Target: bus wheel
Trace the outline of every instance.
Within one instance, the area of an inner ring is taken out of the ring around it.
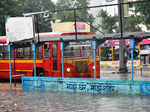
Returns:
[[[37,68],[36,71],[37,76],[44,76],[45,74],[44,70],[41,68]]]

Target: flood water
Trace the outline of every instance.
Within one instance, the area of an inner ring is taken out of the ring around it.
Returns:
[[[44,91],[24,92],[20,89],[9,91],[9,89],[5,90],[4,88],[4,90],[0,90],[0,112],[150,112],[150,96],[136,96],[116,95],[100,95],[83,93],[79,93],[59,92],[50,92]]]

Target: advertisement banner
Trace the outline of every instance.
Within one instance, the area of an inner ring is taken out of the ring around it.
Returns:
[[[33,21],[32,17],[12,17],[8,18],[8,19],[6,23],[6,39],[7,37],[9,42],[14,42],[28,39],[32,39],[34,37],[33,28]]]

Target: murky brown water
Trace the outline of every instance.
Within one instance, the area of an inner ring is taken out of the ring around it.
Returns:
[[[18,84],[18,89],[14,89],[11,91],[8,89],[0,87],[0,112],[150,112],[150,96],[125,96],[119,95],[121,96],[107,95],[96,95],[90,94],[84,93],[86,94],[80,93],[54,92],[41,91],[27,92],[22,92]],[[5,87],[9,85],[4,83]],[[1,87],[3,85],[1,84],[0,84]]]
[[[22,92],[21,83],[17,83],[16,88],[14,88],[14,83],[13,85],[13,89],[14,90],[10,91],[8,82],[0,82],[0,112],[150,112],[150,96],[132,96],[116,95],[118,96],[110,95],[96,95],[90,94],[84,93],[86,94],[76,93],[56,92],[49,92],[43,91],[37,92],[39,91],[29,92]],[[102,71],[101,74],[101,78],[104,79],[113,79],[130,80],[130,73],[126,74],[121,74],[113,73],[109,71]],[[134,78],[134,80],[149,80],[150,82],[150,75],[149,77],[150,72],[145,71],[144,70],[142,76],[139,71],[135,71]]]

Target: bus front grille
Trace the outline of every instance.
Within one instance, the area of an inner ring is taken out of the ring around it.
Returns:
[[[86,61],[76,61],[75,64],[75,68],[77,73],[87,73],[88,71],[88,62]]]

